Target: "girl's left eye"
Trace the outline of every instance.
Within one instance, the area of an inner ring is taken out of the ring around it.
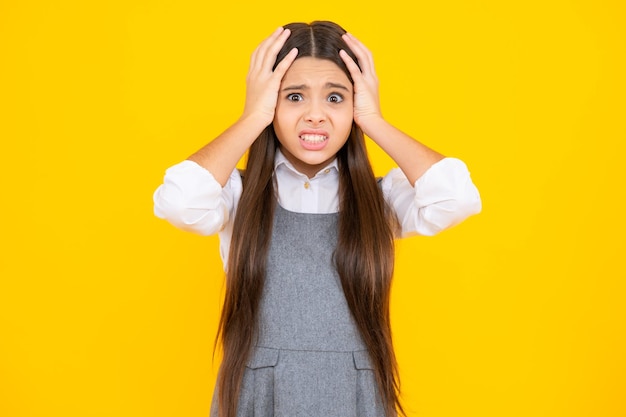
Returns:
[[[342,95],[334,93],[336,94],[332,94],[328,97],[328,101],[335,103],[339,103],[343,101],[344,99]]]

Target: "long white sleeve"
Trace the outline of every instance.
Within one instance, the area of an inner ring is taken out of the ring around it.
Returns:
[[[210,172],[194,162],[187,160],[169,168],[166,172],[163,184],[158,187],[153,196],[155,215],[184,230],[204,235],[211,235],[223,230],[234,213],[242,189],[241,178],[237,170],[234,170],[226,186],[223,189]]]
[[[446,158],[431,166],[412,186],[400,169],[393,169],[382,180],[382,188],[385,198],[394,210],[401,224],[400,237],[419,235],[433,235],[457,224],[472,215],[480,212],[482,207],[480,196],[470,177],[467,167],[460,159]],[[153,196],[155,215],[184,230],[204,235],[219,234],[221,257],[226,265],[232,234],[233,219],[242,191],[241,173],[235,169],[224,187],[219,184],[211,173],[196,163],[188,160],[171,167],[166,172],[163,184],[158,187]],[[331,213],[338,211],[338,176],[333,169],[323,169],[313,180],[299,173],[288,163],[275,170],[278,184],[278,203],[289,210],[310,213]]]
[[[389,204],[393,207],[400,222],[402,231],[401,236],[406,237],[416,235],[434,235],[443,230],[460,223],[468,217],[481,211],[482,205],[479,193],[472,181],[467,167],[463,161],[455,158],[445,158],[429,168],[412,186],[400,169],[395,169],[389,172],[383,179],[382,184],[383,192]]]

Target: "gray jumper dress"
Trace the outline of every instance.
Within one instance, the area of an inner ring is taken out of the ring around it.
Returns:
[[[272,237],[268,258],[266,281],[260,305],[258,336],[246,366],[238,404],[237,417],[380,417],[384,415],[369,356],[348,308],[338,275],[333,265],[332,256],[336,246],[338,214],[308,214],[291,212],[276,204]],[[210,417],[217,417],[217,400],[215,392]]]

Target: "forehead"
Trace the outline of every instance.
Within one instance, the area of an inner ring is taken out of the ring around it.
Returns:
[[[336,64],[329,60],[310,57],[303,57],[295,60],[290,66],[282,80],[283,84],[295,82],[311,84],[316,84],[316,82],[323,82],[332,81],[345,83],[348,88],[351,86],[349,79],[341,68]]]

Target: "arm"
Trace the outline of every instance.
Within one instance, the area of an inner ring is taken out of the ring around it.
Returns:
[[[297,55],[297,49],[292,50],[272,71],[278,53],[284,44],[290,33],[281,27],[259,45],[252,55],[247,81],[246,101],[243,114],[237,121],[219,136],[182,162],[167,170],[163,183],[153,194],[155,215],[184,230],[191,231],[204,235],[214,234],[229,227],[228,223],[234,214],[242,189],[240,176],[235,166],[249,147],[264,129],[272,122],[281,79]]]
[[[243,114],[236,122],[220,135],[188,158],[209,171],[222,186],[224,186],[237,163],[254,141],[267,126],[272,123],[277,100],[280,83],[285,73],[297,55],[297,49],[293,49],[272,71],[278,53],[291,32],[280,27],[257,47],[252,56],[247,80],[246,100]]]
[[[365,134],[381,147],[398,165],[401,170],[394,170],[383,179],[382,186],[385,198],[394,210],[401,224],[400,236],[423,235],[433,235],[462,221],[468,217],[481,211],[482,206],[479,193],[472,181],[466,166],[462,161],[454,158],[446,158],[441,154],[420,143],[387,122],[381,115],[378,93],[378,80],[375,73],[372,55],[365,46],[350,34],[342,36],[357,58],[361,69],[344,50],[339,52],[354,80],[354,118]]]
[[[342,37],[357,57],[361,69],[344,50],[340,51],[340,55],[349,70],[354,81],[354,118],[365,134],[381,147],[397,164],[412,184],[419,178],[434,164],[444,158],[444,156],[412,138],[389,123],[382,116],[379,103],[378,88],[378,80],[374,68],[372,54],[363,44],[350,34],[346,34]]]
[[[364,133],[369,137],[389,155],[403,172],[411,184],[414,184],[431,166],[444,158],[441,154],[429,148],[401,131],[386,121],[381,117],[369,120],[361,127]]]

